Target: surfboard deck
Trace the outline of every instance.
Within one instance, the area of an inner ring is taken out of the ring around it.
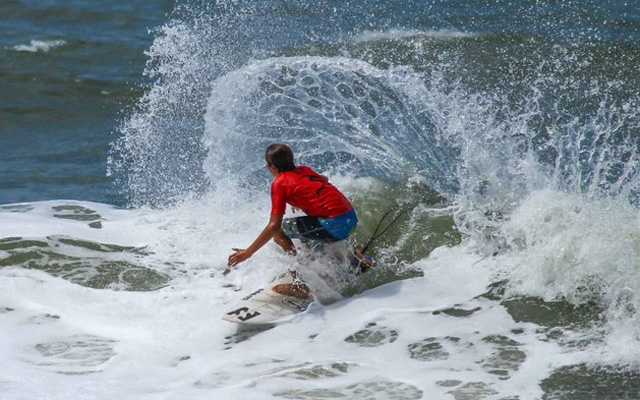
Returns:
[[[275,292],[271,289],[276,285],[283,283],[291,283],[291,278],[282,278],[272,283],[266,287],[256,290],[230,306],[228,310],[223,313],[222,319],[226,321],[244,325],[265,325],[274,324],[285,321],[297,314],[306,311],[313,301],[313,298],[304,299],[296,297],[284,295]]]

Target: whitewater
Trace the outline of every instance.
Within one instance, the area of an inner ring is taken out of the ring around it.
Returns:
[[[238,214],[203,213],[214,204],[168,212],[116,210],[99,204],[63,203],[96,211],[103,228],[93,230],[85,221],[69,220],[55,221],[51,209],[61,203],[39,203],[30,211],[4,211],[3,219],[26,239],[45,233],[48,242],[79,237],[88,242],[145,248],[146,265],[155,265],[172,279],[159,290],[136,292],[118,290],[116,281],[106,291],[85,287],[40,271],[4,267],[2,275],[3,362],[3,398],[50,398],[51,393],[66,398],[230,398],[322,398],[340,396],[351,398],[443,398],[487,394],[540,395],[536,384],[552,367],[576,361],[576,355],[562,354],[557,344],[540,342],[534,324],[515,322],[500,304],[481,296],[490,282],[490,266],[462,249],[441,248],[411,266],[423,271],[423,277],[389,283],[326,306],[318,304],[294,320],[265,331],[242,331],[235,325],[219,320],[227,305],[262,285],[294,263],[273,246],[224,277],[222,273],[231,244],[251,239],[251,229],[238,229]],[[105,250],[67,243],[62,252],[88,261],[100,257]],[[240,222],[249,227],[262,221],[264,208],[248,213]],[[109,253],[109,257],[132,262],[141,255],[124,251]],[[216,226],[232,226],[212,233],[205,228],[216,222]],[[25,231],[29,224],[38,225],[31,235]],[[41,223],[50,221],[44,233]]]

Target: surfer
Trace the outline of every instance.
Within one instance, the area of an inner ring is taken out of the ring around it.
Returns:
[[[228,266],[234,266],[246,260],[272,239],[287,253],[295,255],[296,251],[292,239],[299,239],[304,243],[315,241],[328,243],[344,240],[355,230],[358,220],[353,206],[345,196],[323,176],[304,165],[295,166],[292,150],[286,144],[275,144],[268,146],[265,153],[266,166],[274,177],[270,190],[272,206],[269,222],[249,247],[245,249],[233,248],[234,252],[228,257]],[[308,287],[298,280],[294,272],[294,282],[287,287],[282,286],[278,292],[305,298],[309,292]],[[307,216],[284,218],[287,204],[291,205],[294,211],[302,210]]]

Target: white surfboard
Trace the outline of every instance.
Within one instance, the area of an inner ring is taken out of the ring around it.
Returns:
[[[288,320],[291,317],[306,310],[313,301],[312,298],[304,299],[296,297],[284,295],[275,292],[271,289],[276,285],[283,283],[291,283],[291,277],[278,280],[274,282],[267,287],[256,290],[232,305],[222,316],[222,320],[245,325],[263,325],[274,324]]]

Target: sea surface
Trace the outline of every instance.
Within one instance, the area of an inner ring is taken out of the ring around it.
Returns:
[[[326,1],[4,0],[0,4],[0,380],[0,399],[249,399],[638,400],[640,393],[640,7],[634,1],[507,1],[397,0]],[[361,221],[352,241],[362,245],[374,239],[368,251],[377,262],[371,271],[356,276],[344,260],[347,248],[338,244],[319,254],[303,249],[293,258],[270,244],[233,270],[226,265],[231,248],[248,246],[268,220],[270,176],[262,161],[265,147],[272,142],[289,143],[298,161],[324,174],[352,200]],[[308,311],[273,327],[250,330],[220,319],[233,303],[292,269],[311,285],[316,301]]]

